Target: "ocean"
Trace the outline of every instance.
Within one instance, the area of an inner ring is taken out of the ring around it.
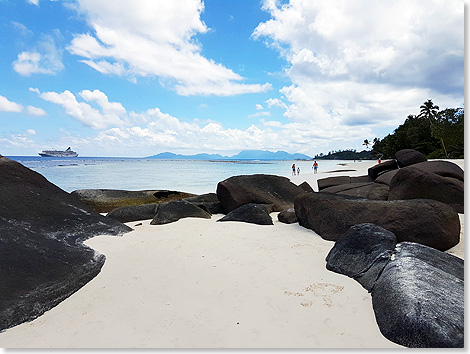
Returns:
[[[7,156],[10,158],[37,172],[62,189],[68,192],[80,189],[114,189],[137,190],[173,190],[197,194],[215,192],[218,182],[237,175],[262,174],[270,174],[287,177],[291,177],[293,163],[300,168],[300,174],[312,174],[313,161],[217,161],[195,160],[167,160],[143,158],[78,157],[74,158],[48,158],[32,156]],[[328,160],[318,160],[320,172],[339,169],[341,163],[347,163],[352,161]]]

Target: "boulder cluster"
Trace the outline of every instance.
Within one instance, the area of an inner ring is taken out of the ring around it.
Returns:
[[[84,240],[98,234],[121,234],[132,230],[122,223],[151,219],[151,225],[167,224],[187,217],[210,218],[214,214],[226,214],[217,221],[247,222],[259,225],[273,225],[270,213],[278,212],[278,221],[285,223],[297,223],[314,231],[324,239],[336,242],[325,260],[327,269],[354,278],[371,294],[377,323],[384,336],[394,342],[409,347],[463,347],[463,288],[463,260],[444,252],[460,242],[460,213],[464,212],[464,173],[458,165],[444,161],[429,161],[416,150],[402,150],[393,158],[370,168],[366,177],[331,177],[318,180],[318,192],[305,182],[298,186],[285,177],[261,174],[234,176],[218,183],[216,193],[196,195],[175,191],[78,190],[68,194],[50,183],[42,176],[7,158],[0,157],[0,189],[2,193],[0,204],[0,269],[5,270],[0,272],[0,331],[36,317],[68,296],[97,275],[106,258],[82,244]]]
[[[366,223],[353,226],[337,240],[327,257],[327,269],[353,278],[371,293],[373,307],[377,323],[383,335],[390,340],[408,347],[435,348],[464,347],[464,263],[462,259],[436,249],[416,243],[408,242],[397,243],[397,238],[392,232],[375,225]]]

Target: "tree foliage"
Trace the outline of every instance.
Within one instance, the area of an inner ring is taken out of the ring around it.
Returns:
[[[419,116],[409,115],[403,124],[396,128],[394,132],[381,139],[375,138],[372,150],[373,155],[385,158],[393,158],[396,152],[403,149],[414,149],[420,151],[429,158],[463,158],[464,154],[464,108],[459,108],[455,109],[449,108],[439,112],[439,107],[433,104],[431,100],[427,100],[420,108],[421,110]]]

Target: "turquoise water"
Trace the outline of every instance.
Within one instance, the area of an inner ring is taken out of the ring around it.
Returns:
[[[51,182],[68,192],[79,189],[94,189],[99,188],[137,190],[174,190],[197,194],[216,192],[217,183],[232,176],[262,173],[290,177],[292,163],[301,169],[301,174],[312,173],[312,167],[313,161],[213,161],[191,160],[172,160],[125,158],[101,158],[89,157],[67,158],[49,158],[22,156],[10,156],[10,158],[41,174]],[[323,161],[319,161],[321,171],[338,169],[338,164],[346,161]]]

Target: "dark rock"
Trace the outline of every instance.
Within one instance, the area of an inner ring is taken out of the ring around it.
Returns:
[[[389,190],[387,186],[376,183],[371,183],[360,187],[339,192],[336,194],[350,196],[372,200],[388,200]]]
[[[374,286],[372,292],[372,301],[377,323],[382,334],[389,340],[407,347],[426,348],[464,348],[464,288],[463,273],[464,265],[463,260],[449,254],[421,245],[409,243],[397,244],[396,252],[384,269]]]
[[[188,201],[203,209],[212,214],[223,214],[224,211],[220,202],[219,201],[216,193],[209,193],[186,198],[184,200]]]
[[[216,202],[204,202],[192,203],[199,207],[205,210],[211,214],[224,214],[224,211],[220,202],[218,201]]]
[[[206,193],[208,194],[197,195],[185,198],[183,199],[189,202],[195,203],[204,202],[218,202],[219,200],[216,193]]]
[[[248,203],[239,207],[232,211],[222,218],[216,221],[236,221],[249,223],[261,225],[273,225],[272,219],[268,212],[264,206],[252,203]]]
[[[340,236],[326,258],[327,263],[326,268],[337,273],[343,274],[356,280],[366,289],[370,292],[375,282],[390,259],[397,242],[395,235],[391,232],[373,224],[364,223],[352,226],[347,232]]]
[[[231,177],[218,183],[217,190],[217,195],[220,202],[225,213],[228,213],[241,206],[248,203],[263,204],[273,204],[274,211],[281,211],[292,206],[296,196],[301,193],[306,193],[300,187],[294,184],[287,178],[273,175],[256,174],[254,175],[243,175]]]
[[[329,240],[336,240],[353,225],[364,223],[371,223],[384,228],[392,232],[396,235],[398,242],[407,241],[421,243],[440,250],[446,250],[458,244],[460,239],[460,222],[458,214],[449,206],[439,201],[418,199],[394,201],[384,201],[357,199],[350,197],[321,192],[317,193],[304,193],[298,196],[295,201],[295,212],[300,225],[313,230],[323,238]]]
[[[312,192],[314,191],[312,187],[308,184],[309,183],[305,181],[298,186],[303,189],[303,190],[308,192]]]
[[[372,182],[366,182],[364,183],[352,183],[325,188],[322,192],[335,193],[335,194],[344,195],[360,198],[374,200],[388,200],[389,188],[381,184],[376,183]]]
[[[409,166],[399,170],[392,179],[390,183],[390,187],[389,200],[422,199],[431,199],[440,201],[453,207],[456,212],[460,213],[464,213],[464,183],[457,179],[446,177],[442,177],[434,173],[430,173],[414,168],[414,166]]]
[[[334,186],[347,184],[351,183],[350,177],[348,176],[337,176],[335,177],[329,177],[317,180],[318,190],[321,191],[327,188]]]
[[[374,180],[381,174],[385,172],[397,169],[398,167],[396,160],[388,160],[373,166],[368,169],[368,174],[370,178]]]
[[[433,173],[443,177],[448,177],[457,179],[464,182],[464,172],[457,164],[447,161],[435,160],[437,161],[428,161],[420,163],[414,164],[413,167],[428,173]]]
[[[155,203],[166,203],[173,200],[178,200],[193,196],[195,195],[176,191],[160,190],[147,190],[135,191],[106,189],[83,189],[74,191],[71,193],[77,196],[84,203],[92,207],[96,211],[101,213],[105,212],[109,212],[119,207]]]
[[[55,306],[87,283],[99,273],[106,258],[83,244],[84,240],[100,234],[119,235],[133,230],[119,222],[96,213],[77,198],[49,182],[41,175],[8,158],[0,157],[0,325],[0,331],[33,319]]]
[[[204,210],[194,204],[184,200],[177,200],[167,203],[158,204],[157,207],[156,213],[153,219],[150,224],[153,225],[158,225],[165,224],[177,221],[182,218],[193,217],[211,219],[211,214]]]
[[[278,220],[281,222],[288,224],[297,223],[297,219],[294,208],[290,208],[282,211],[278,214]]]
[[[151,219],[155,216],[156,210],[158,204],[154,203],[152,204],[145,204],[133,206],[124,207],[120,207],[113,210],[106,216],[124,223],[134,221]]]
[[[385,185],[390,186],[390,183],[392,179],[399,170],[397,169],[395,170],[393,170],[385,172],[379,175],[375,180],[376,183],[384,184]]]
[[[374,181],[369,175],[366,175],[362,176],[351,176],[350,179],[350,183],[359,183],[374,182]]]
[[[395,158],[400,168],[412,165],[418,163],[427,161],[427,159],[424,154],[416,150],[412,149],[404,149],[399,151],[395,153]]]
[[[355,189],[359,187],[366,186],[371,184],[371,182],[359,182],[357,183],[352,183],[342,184],[336,185],[322,189],[321,192],[333,193],[337,193],[345,191],[351,189]]]

